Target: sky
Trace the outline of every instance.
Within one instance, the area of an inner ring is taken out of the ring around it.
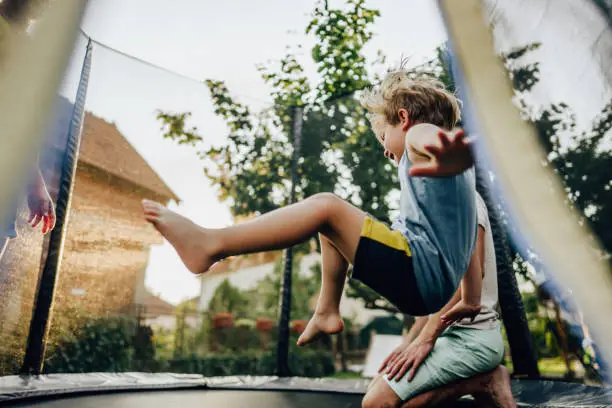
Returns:
[[[207,146],[224,144],[227,132],[224,123],[214,114],[208,90],[201,82],[206,79],[223,80],[236,98],[254,111],[270,105],[269,89],[255,67],[259,64],[277,61],[285,54],[287,46],[303,45],[297,56],[313,84],[319,78],[309,55],[315,39],[303,33],[315,0],[275,0],[207,2],[199,0],[168,1],[164,0],[91,0],[81,26],[83,31],[96,41],[116,50],[95,45],[86,109],[116,124],[123,134],[182,201],[170,207],[205,227],[218,228],[233,223],[227,205],[218,200],[215,187],[206,178],[195,150],[163,139],[155,114],[158,109],[174,112],[192,111],[191,125],[196,125]],[[553,8],[545,1],[520,0],[516,2],[486,2],[502,4],[495,14],[498,19],[496,27],[498,49],[539,41],[544,45],[527,60],[540,63],[542,83],[533,92],[540,101],[570,101],[576,110],[579,125],[588,123],[611,94],[609,86],[603,86],[609,60],[592,61],[593,52],[610,44],[612,36],[603,34],[601,22],[590,8],[570,0],[559,0]],[[389,65],[397,64],[402,57],[409,57],[412,65],[433,57],[434,49],[445,41],[446,36],[435,0],[368,0],[368,6],[380,10],[381,16],[372,27],[376,35],[364,49],[368,59],[373,60],[380,49],[387,56]],[[198,295],[200,282],[187,271],[169,244],[152,247],[145,283],[155,293],[173,303]],[[77,44],[63,90],[67,96],[73,95],[86,45],[82,36]],[[588,29],[568,30],[576,17],[591,23]],[[155,68],[136,60],[143,60],[164,68]],[[343,3],[337,0],[329,0],[332,6]],[[572,78],[572,86],[567,86],[567,78]]]
[[[303,63],[309,78],[316,82],[317,74],[309,55],[314,39],[303,34],[315,1],[309,0],[280,0],[207,2],[194,0],[183,0],[171,3],[165,0],[91,0],[81,26],[83,31],[95,40],[124,53],[181,74],[177,75],[153,67],[95,45],[86,108],[116,125],[130,142],[182,201],[178,206],[172,203],[171,208],[206,227],[218,228],[232,224],[232,218],[226,204],[218,201],[215,188],[204,175],[202,165],[192,147],[182,147],[163,139],[155,115],[157,108],[175,112],[192,111],[192,125],[197,126],[207,146],[224,143],[227,132],[223,122],[214,114],[207,88],[200,82],[207,78],[223,80],[238,100],[256,110],[270,105],[269,89],[261,79],[256,65],[269,61],[277,61],[285,54],[287,46],[303,45],[297,57]],[[381,16],[374,26],[375,36],[366,48],[366,55],[373,60],[379,48],[387,55],[391,64],[396,63],[403,57],[410,57],[415,64],[431,57],[435,48],[444,41],[445,35],[434,0],[410,0],[410,7],[391,0],[370,0],[368,6],[381,10]],[[199,294],[199,281],[187,271],[170,245],[165,243],[152,249],[146,276],[146,286],[172,304]],[[75,89],[86,42],[81,38],[76,46],[70,71],[63,85],[67,96]]]

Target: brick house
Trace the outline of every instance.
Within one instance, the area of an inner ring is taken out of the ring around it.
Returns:
[[[55,307],[60,310],[67,306],[78,306],[93,313],[125,310],[134,304],[143,303],[147,296],[144,286],[144,279],[151,245],[162,244],[162,236],[142,218],[141,200],[147,198],[166,204],[171,200],[180,201],[177,197],[113,124],[88,112],[85,118],[80,152],[62,265],[62,275],[57,290]]]
[[[143,219],[140,204],[143,198],[153,199],[166,204],[171,200],[180,200],[122,135],[115,125],[87,112],[85,120],[62,262],[55,295],[51,337],[64,325],[61,321],[69,322],[81,312],[100,314],[133,312],[135,304],[143,303],[147,296],[144,280],[151,245],[162,243],[162,236]],[[46,259],[48,240],[40,232],[40,227],[33,229],[26,225],[28,210],[24,195],[18,201],[17,229],[19,237],[10,241],[6,252],[0,261],[0,373],[11,373],[21,360],[27,336],[39,275]],[[64,158],[67,131],[72,113],[72,104],[61,96],[56,104],[56,116],[49,130],[49,141],[41,152],[39,163],[52,197],[57,197],[60,171]]]

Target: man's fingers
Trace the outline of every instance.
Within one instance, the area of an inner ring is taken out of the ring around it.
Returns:
[[[420,366],[423,360],[419,357],[417,357],[414,362],[412,366],[412,368],[408,377],[408,381],[412,381],[417,370]]]
[[[394,351],[384,360],[380,367],[378,371],[380,373],[388,366],[389,366],[394,359],[397,353]]]
[[[418,369],[418,365],[416,364],[414,364],[411,369],[407,379],[408,382],[412,381],[412,379],[413,379],[417,369]]]
[[[413,364],[414,363],[413,360],[407,360],[401,367],[399,371],[397,373],[397,379],[400,380],[405,374],[408,370]]]
[[[391,368],[388,373],[388,379],[390,380],[394,378],[401,367],[402,363],[402,360],[398,361],[396,361],[395,364],[392,365]]]

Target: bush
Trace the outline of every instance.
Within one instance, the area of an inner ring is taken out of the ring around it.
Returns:
[[[204,357],[195,356],[184,358],[169,360],[167,366],[169,371],[179,373],[189,373],[200,374],[207,377],[216,376],[247,375],[275,375],[276,359],[275,353],[247,351],[239,353],[211,355]],[[289,355],[289,366],[294,376],[311,377],[322,377],[331,375],[335,373],[334,362],[330,352],[293,350]]]
[[[138,331],[135,322],[131,319],[119,317],[87,318],[73,333],[65,335],[57,341],[57,345],[50,350],[44,366],[44,373],[73,373],[96,372],[124,372],[132,369],[132,361],[134,354],[134,336],[137,335],[140,353],[152,359],[150,355],[153,345],[146,345],[147,340],[151,342],[151,335],[145,331]]]

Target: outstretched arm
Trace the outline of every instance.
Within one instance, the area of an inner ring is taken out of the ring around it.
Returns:
[[[406,136],[406,150],[413,165],[410,171],[411,176],[445,177],[459,174],[473,166],[473,157],[470,148],[470,142],[460,128],[452,131],[446,131],[437,126],[430,124],[416,124],[409,129]]]

